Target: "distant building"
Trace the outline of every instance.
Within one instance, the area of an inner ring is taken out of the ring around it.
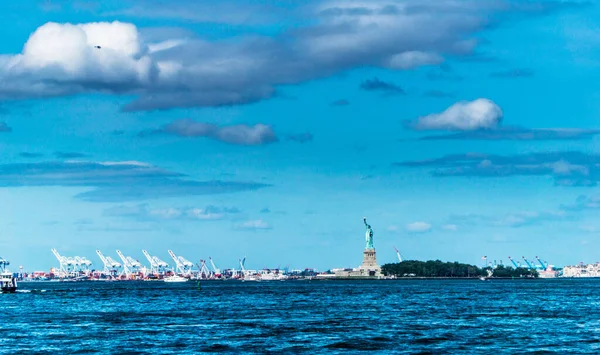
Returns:
[[[594,264],[581,264],[570,266],[565,266],[562,271],[562,277],[600,277],[600,266],[599,262]]]

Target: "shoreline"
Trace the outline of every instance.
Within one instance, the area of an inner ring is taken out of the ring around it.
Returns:
[[[301,282],[358,281],[380,281],[384,282],[397,281],[424,281],[447,280],[459,280],[464,281],[466,280],[481,281],[478,277],[407,277],[391,278],[347,277],[340,277],[338,278],[307,278],[299,279],[277,280],[246,281],[233,279],[221,280],[216,279],[196,280],[190,280],[183,283],[216,283],[220,282],[231,283],[247,283],[251,284],[260,283],[270,283]],[[149,281],[145,280],[82,280],[72,281],[68,280],[64,281],[54,280],[21,280],[18,284],[28,284],[79,283],[147,283],[160,283],[165,281],[159,280],[153,280]],[[585,280],[594,279],[600,279],[599,277],[568,277],[546,278],[538,278],[524,277],[520,278],[504,277],[491,277],[484,281],[504,280],[526,280],[530,281],[537,280],[564,280],[581,279]]]

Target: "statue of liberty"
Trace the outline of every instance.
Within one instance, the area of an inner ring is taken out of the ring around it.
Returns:
[[[367,229],[366,232],[365,236],[366,242],[366,249],[374,249],[373,242],[373,231],[370,225],[368,223],[367,225],[366,217],[364,217],[364,223]]]

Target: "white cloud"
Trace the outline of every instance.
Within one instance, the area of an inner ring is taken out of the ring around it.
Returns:
[[[581,225],[583,226],[579,226],[579,229],[586,232],[592,233],[596,233],[600,231],[600,230],[598,227],[589,225]]]
[[[522,211],[508,214],[504,216],[493,220],[491,224],[495,225],[513,227],[519,227],[523,226],[537,223],[545,221],[554,221],[567,217],[563,211],[538,212],[532,211]]]
[[[202,209],[195,208],[187,210],[186,213],[188,216],[194,219],[205,220],[215,220],[222,219],[225,217],[225,213],[221,212],[218,210],[214,211],[210,209]]]
[[[449,224],[442,226],[442,229],[449,231],[456,231],[458,230],[458,226],[454,224]]]
[[[406,230],[410,232],[420,233],[430,231],[431,229],[431,225],[427,223],[418,221],[409,224],[406,226]]]
[[[129,166],[133,167],[137,166],[138,167],[152,167],[152,165],[148,163],[136,161],[106,161],[104,162],[98,162],[96,163],[101,165],[108,166]],[[66,161],[69,162],[77,162],[75,161]]]
[[[116,206],[105,210],[104,213],[106,216],[117,217],[124,217],[135,218],[141,220],[152,220],[156,221],[161,220],[218,220],[224,219],[240,212],[240,210],[234,207],[228,208],[226,207],[208,206],[204,208],[177,208],[173,207],[165,208],[150,208],[145,204],[133,206]]]
[[[443,62],[444,58],[439,55],[435,53],[431,53],[418,51],[409,51],[394,55],[390,57],[388,63],[388,67],[392,69],[412,69],[420,66],[429,65],[439,64]]]
[[[236,225],[235,228],[239,230],[263,230],[272,229],[271,225],[264,221],[259,219],[260,220],[252,220],[246,221]]]
[[[589,175],[589,169],[585,166],[572,164],[565,160],[562,159],[552,164],[551,163],[552,172],[557,175],[571,175],[572,173],[576,173],[584,175]]]
[[[166,209],[152,209],[147,211],[148,216],[151,217],[156,217],[164,219],[169,219],[178,218],[182,215],[182,211],[180,209],[172,208],[168,208]]]
[[[316,1],[290,10],[284,6],[279,7],[285,14],[294,13],[291,29],[284,28],[276,37],[256,35],[206,41],[186,35],[163,34],[159,43],[144,41],[135,25],[121,22],[78,24],[47,23],[36,30],[24,46],[22,53],[15,55],[0,55],[0,99],[15,99],[97,92],[138,96],[124,110],[151,110],[181,107],[218,106],[250,103],[272,97],[279,85],[294,84],[325,77],[357,67],[371,66],[404,69],[440,63],[446,55],[464,56],[472,54],[477,42],[473,38],[498,11],[525,11],[516,8],[498,6],[495,1],[468,0],[404,1],[373,0],[369,1]],[[282,12],[264,11],[234,3],[219,5],[217,10],[205,13],[193,10],[215,5],[188,6],[165,3],[161,7],[139,6],[128,13],[134,16],[160,16],[181,18],[181,13],[196,20],[238,23],[267,16],[275,23],[289,23],[272,14]]]
[[[156,43],[152,43],[148,44],[148,49],[149,53],[153,53],[162,51],[172,49],[176,47],[184,45],[186,42],[185,40],[175,39],[173,40],[167,40],[162,42]]]
[[[388,227],[387,230],[391,232],[397,232],[399,228],[397,227],[399,226],[392,225]]]
[[[454,104],[442,112],[421,117],[416,120],[412,125],[416,130],[449,130],[468,131],[482,129],[492,129],[497,127],[502,119],[503,113],[500,107],[491,100],[483,98],[480,98],[473,101],[461,101]]]
[[[73,25],[69,24],[47,23],[36,30],[25,43],[22,53],[14,56],[4,56],[0,62],[0,77],[4,79],[0,85],[0,95],[30,94],[45,95],[76,93],[85,87],[100,90],[110,88],[114,91],[129,89],[148,84],[152,79],[154,68],[152,59],[145,53],[146,49],[141,42],[137,29],[134,25],[116,21],[111,23],[103,22]],[[34,87],[25,87],[29,83]]]

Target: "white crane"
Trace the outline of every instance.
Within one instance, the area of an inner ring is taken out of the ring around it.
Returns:
[[[59,262],[59,277],[64,277],[70,273],[70,267],[69,260],[65,257],[61,256],[55,248],[52,248],[51,250]]]
[[[89,274],[89,268],[92,264],[92,262],[86,258],[77,256],[73,257],[69,257],[60,255],[56,249],[52,248],[51,250],[59,262],[59,277],[75,276],[79,276],[80,273],[87,275]]]
[[[397,248],[394,245],[395,252],[396,250],[397,257],[399,262],[401,263],[402,261],[401,255]]]
[[[133,258],[124,256],[120,250],[116,250],[117,254],[123,262],[123,269],[122,274],[129,278],[131,277],[133,273],[137,273],[142,266],[140,262]]]
[[[245,268],[246,255],[243,259],[239,260],[239,263],[241,268],[242,276],[244,276],[244,277],[257,274],[257,271],[255,270],[249,270]]]
[[[176,271],[184,275],[189,275],[191,272],[192,267],[193,269],[194,264],[190,261],[181,256],[176,256],[173,252],[172,250],[168,250],[168,252],[172,259],[174,260],[176,268]]]
[[[201,259],[200,262],[202,264],[198,265],[199,269],[198,277],[202,279],[207,279],[212,278],[213,274],[209,269],[206,264],[206,261]]]
[[[117,262],[109,256],[104,256],[99,249],[95,251],[103,263],[104,265],[104,272],[107,276],[108,275],[114,276],[113,275],[118,273],[118,269],[122,266],[121,264]]]
[[[246,272],[246,270],[244,266],[246,258],[245,256],[243,260],[241,259],[240,258],[239,263],[241,270],[241,275],[244,276],[245,276]]]
[[[170,265],[159,258],[155,256],[151,256],[146,250],[142,250],[142,251],[144,255],[150,263],[150,270],[151,274],[156,274],[156,275],[164,273],[165,269]]]
[[[221,277],[221,270],[218,268],[216,266],[212,258],[209,255],[209,260],[213,269],[214,275],[217,277]]]
[[[90,267],[93,263],[85,257],[82,257],[76,256],[72,259],[74,259],[76,267],[78,271],[82,272],[86,275],[88,275],[90,271]]]

